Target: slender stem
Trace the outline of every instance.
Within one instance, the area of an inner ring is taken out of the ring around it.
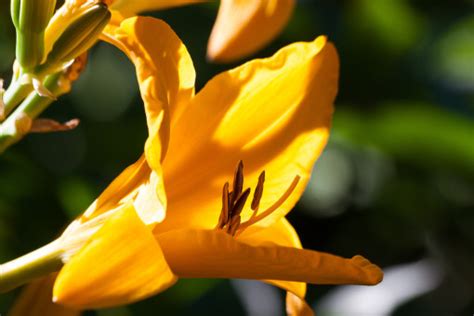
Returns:
[[[59,270],[62,265],[61,257],[62,251],[57,240],[51,243],[30,253],[2,265],[0,265],[0,293],[4,293],[38,278]]]
[[[20,112],[26,114],[33,119],[37,118],[40,114],[48,108],[51,103],[56,100],[49,97],[45,97],[41,96],[35,93],[29,95],[27,99],[18,107],[14,114],[17,112]],[[44,81],[44,87],[50,91],[55,97],[59,97],[61,95],[65,93],[64,88],[61,84],[60,78],[62,74],[61,72],[48,76]]]
[[[4,94],[4,99],[3,99],[5,106],[5,117],[7,117],[16,107],[19,104],[32,92],[33,88],[31,84],[23,84],[18,81],[20,80],[14,80]]]
[[[9,116],[6,121],[0,124],[0,154],[4,152],[7,148],[21,140],[29,131],[34,118],[29,116],[28,112],[37,112],[34,114],[41,112],[54,101],[45,97],[41,97],[36,94],[30,94],[30,96],[16,109],[14,113]]]
[[[40,96],[36,93],[31,93],[15,110],[4,122],[0,124],[0,154],[4,152],[9,147],[22,139],[28,132],[34,119],[38,117],[54,100],[50,98]],[[47,89],[51,91],[54,95],[58,96],[64,93],[60,84],[60,79],[61,74],[57,73],[46,78],[44,84]]]

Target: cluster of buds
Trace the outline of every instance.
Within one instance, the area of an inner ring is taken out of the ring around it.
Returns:
[[[99,1],[86,1],[72,18],[64,19],[62,10],[56,10],[56,0],[11,0],[11,13],[17,36],[16,53],[16,59],[13,78],[9,86],[5,91],[0,86],[0,153],[8,147],[19,140],[26,134],[34,131],[34,122],[37,118],[56,98],[70,90],[71,83],[78,78],[77,69],[77,63],[81,64],[83,70],[84,55],[94,44],[112,16],[106,3]],[[70,76],[72,67],[76,75]],[[61,126],[54,124],[50,126]]]
[[[44,51],[44,38],[46,28],[55,11],[56,1],[52,0],[16,0],[11,2],[11,12],[13,23],[16,29],[17,40],[16,53],[17,60],[23,69],[30,69],[42,62]]]
[[[45,75],[67,64],[86,51],[93,45],[104,28],[110,19],[111,15],[106,4],[101,2],[96,3],[92,2],[73,20],[69,21],[69,25],[63,26],[61,33],[54,43],[52,49],[45,47],[47,28],[52,27],[49,22],[55,20],[53,16],[57,2],[53,0],[13,0],[11,7],[12,19],[16,29],[17,37],[16,57],[21,69],[26,73],[32,73],[38,75]]]

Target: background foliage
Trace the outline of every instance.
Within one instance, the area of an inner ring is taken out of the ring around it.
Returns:
[[[472,315],[474,308],[474,98],[474,5],[473,1],[415,0],[359,0],[335,1],[301,0],[291,22],[282,35],[257,56],[268,56],[287,43],[311,39],[320,34],[327,34],[338,48],[342,63],[341,82],[330,145],[316,166],[313,179],[302,201],[289,217],[299,232],[305,247],[348,256],[360,253],[384,267],[387,273],[383,284],[374,288],[310,286],[308,299],[318,310],[320,315],[417,315]],[[61,120],[79,117],[83,123],[73,132],[30,136],[0,157],[0,261],[6,261],[53,240],[69,220],[80,213],[123,168],[139,157],[146,135],[144,115],[132,67],[121,53],[102,43],[93,50],[87,71],[75,86],[72,94],[62,98],[48,110],[45,116]],[[283,312],[282,293],[253,282],[210,280],[184,280],[164,294],[132,306],[99,312],[99,316],[116,315],[220,315],[223,310],[228,315],[276,315]],[[212,76],[229,67],[209,64],[205,58],[205,45],[217,11],[217,3],[170,10],[153,14],[168,21],[188,47],[195,63],[199,88]],[[9,17],[8,0],[0,2],[0,76],[8,80],[14,53],[14,33]],[[17,292],[0,296],[0,314],[4,314]]]

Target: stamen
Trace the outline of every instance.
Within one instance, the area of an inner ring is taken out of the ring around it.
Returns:
[[[228,226],[227,233],[231,235],[231,236],[235,236],[236,233],[239,228],[241,220],[241,217],[239,216],[234,216],[231,221],[231,222]]]
[[[247,188],[237,199],[231,211],[231,214],[232,218],[236,216],[239,216],[247,200],[251,190],[249,189],[251,188]]]
[[[217,228],[222,229],[228,221],[230,216],[229,211],[229,190],[228,192],[229,187],[229,183],[227,182],[226,182],[223,187],[222,196],[222,209],[217,227]]]
[[[243,162],[240,160],[235,172],[233,182],[233,191],[229,192],[229,183],[227,182],[224,184],[222,192],[222,208],[216,229],[222,230],[232,236],[237,236],[243,232],[246,228],[270,215],[282,205],[289,197],[292,194],[300,180],[300,176],[296,176],[288,188],[279,199],[264,211],[258,214],[260,204],[263,194],[265,179],[265,170],[260,174],[258,180],[251,203],[251,208],[254,212],[246,222],[242,223],[241,214],[251,192],[250,188],[245,189],[242,193],[244,183],[243,166]]]
[[[234,192],[230,192],[229,195],[228,203],[229,205],[229,209],[231,209],[233,204],[234,198]]]
[[[243,162],[244,161],[240,160],[237,167],[234,175],[233,186],[233,196],[236,200],[238,196],[239,197],[242,192],[243,188],[244,179],[243,174]]]
[[[258,182],[258,183],[256,187],[251,205],[251,209],[255,211],[254,215],[258,210],[259,206],[263,193],[264,184],[265,178],[265,171],[264,171],[259,175]]]
[[[259,221],[263,219],[272,213],[280,207],[289,197],[292,194],[300,180],[301,179],[299,175],[297,175],[283,195],[273,204],[271,206],[261,213],[257,215],[252,217],[248,220],[240,225],[239,229],[239,233],[243,232],[246,228]]]

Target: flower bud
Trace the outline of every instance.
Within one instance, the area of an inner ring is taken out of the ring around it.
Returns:
[[[11,13],[13,22],[15,26],[17,35],[16,56],[21,67],[25,69],[29,69],[37,65],[42,61],[44,52],[44,36],[45,30],[54,12],[56,4],[56,0],[12,0],[11,5]]]
[[[43,74],[57,68],[61,68],[88,50],[97,40],[99,36],[111,18],[111,14],[108,8],[105,4],[100,3],[93,6],[86,11],[69,25],[54,44],[52,49],[47,58],[44,64],[37,68],[36,73]]]

